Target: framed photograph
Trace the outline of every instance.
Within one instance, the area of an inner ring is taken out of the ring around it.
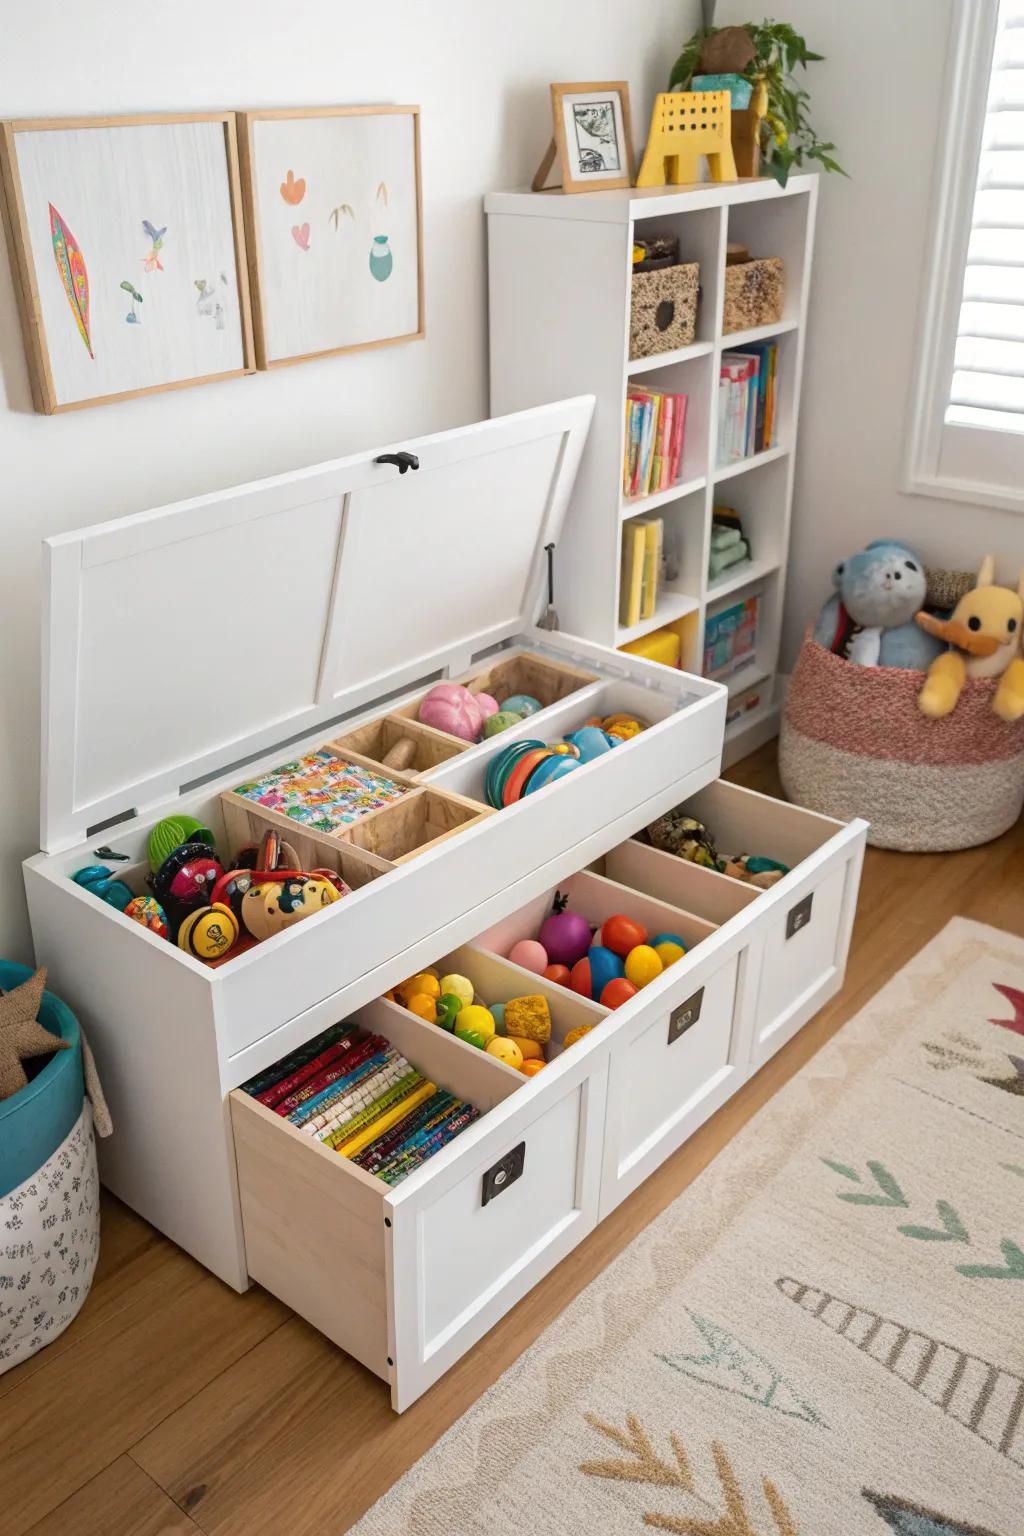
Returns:
[[[556,153],[561,167],[563,189],[568,192],[630,187],[633,180],[633,161],[628,82],[620,81],[600,83],[557,83],[550,86],[554,124],[554,148],[538,177],[545,180]]]
[[[240,115],[242,173],[258,367],[269,368],[314,357],[421,339],[424,325],[419,109],[413,105],[255,111]]]
[[[5,121],[0,136],[0,160],[7,227],[36,410],[48,413],[252,372],[254,363],[234,113]]]

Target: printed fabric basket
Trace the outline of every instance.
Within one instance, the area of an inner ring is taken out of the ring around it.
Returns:
[[[100,1200],[92,1103],[85,1093],[82,1068],[93,1092],[99,1133],[109,1130],[107,1113],[76,1017],[61,1000],[46,990],[38,1016],[43,1027],[71,1043],[71,1049],[56,1052],[27,1086],[0,1103],[0,1375],[53,1341],[76,1316],[88,1294],[100,1249]],[[9,991],[28,979],[33,971],[22,965],[0,961],[0,990]]]
[[[780,734],[779,761],[783,787],[790,801],[839,819],[861,816],[871,824],[867,842],[882,848],[905,851],[946,851],[976,846],[1000,836],[1015,823],[1024,804],[1024,721],[1007,725],[991,709],[996,680],[968,681],[953,712],[943,720],[928,720],[917,707],[917,697],[924,680],[922,672],[891,668],[861,667],[835,655],[808,637],[804,641],[788,690]]]

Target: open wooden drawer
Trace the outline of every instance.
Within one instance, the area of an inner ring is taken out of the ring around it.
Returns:
[[[491,1057],[391,1003],[380,999],[354,1015],[358,1023],[386,1037],[430,1079],[485,1111],[481,1119],[394,1189],[313,1139],[238,1089],[230,1100],[248,1273],[391,1385],[392,1403],[399,1412],[417,1398],[592,1229],[597,1220],[608,1051],[599,1042],[540,1074],[524,1094],[525,1079]],[[516,990],[518,980],[489,955],[461,950],[448,958],[487,995]],[[603,1014],[567,997],[557,1023],[562,1031],[581,1016]]]
[[[601,1029],[610,1046],[607,1117],[604,1136],[601,1212],[604,1216],[632,1191],[837,991],[842,982],[856,901],[866,828],[860,821],[845,825],[719,780],[685,804],[712,829],[721,849],[762,853],[791,865],[790,874],[766,892],[631,839],[597,860],[592,870],[560,884],[560,891],[595,926],[616,911],[632,916],[651,932],[677,932],[690,946],[687,954],[607,1018]],[[501,956],[520,938],[535,937],[555,894],[550,890],[480,935],[477,944]]]

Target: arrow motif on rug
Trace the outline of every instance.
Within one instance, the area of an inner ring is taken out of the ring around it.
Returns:
[[[788,1276],[775,1280],[777,1289],[823,1326],[841,1338],[1011,1462],[1024,1467],[1024,1376],[878,1313]],[[1017,1250],[1023,1276],[1024,1255]]]
[[[936,1208],[943,1230],[929,1227],[910,1224],[901,1225],[896,1229],[903,1235],[924,1241],[958,1241],[970,1244],[970,1237],[958,1214],[948,1202],[939,1199],[936,1203]]]
[[[992,983],[995,989],[1005,997],[1011,1004],[1014,1010],[1014,1019],[990,1019],[990,1023],[1010,1030],[1024,1037],[1024,991],[1008,985],[996,983]]]
[[[1003,1266],[987,1264],[965,1264],[956,1266],[959,1273],[969,1278],[1014,1279],[1024,1279],[1024,1252],[1016,1243],[1009,1239],[1003,1239],[1000,1245],[1001,1251],[1006,1262]]]
[[[900,1536],[997,1536],[994,1532],[960,1522],[901,1499],[880,1495],[864,1488],[862,1493],[886,1524]]]
[[[853,1204],[888,1207],[907,1207],[909,1203],[896,1180],[880,1161],[871,1160],[866,1164],[882,1194],[852,1192],[839,1192],[839,1198]],[[851,1167],[823,1157],[823,1162],[847,1179],[857,1183],[862,1183],[860,1175]]]
[[[664,1487],[674,1487],[710,1508],[712,1502],[697,1495],[690,1461],[681,1440],[673,1433],[668,1434],[676,1464],[659,1457],[636,1415],[627,1412],[624,1431],[588,1413],[583,1416],[591,1427],[631,1454],[631,1459],[584,1462],[578,1469],[586,1475]],[[716,1441],[711,1446],[724,1509],[722,1515],[679,1516],[655,1512],[643,1512],[641,1521],[647,1526],[677,1533],[681,1536],[760,1536],[752,1522],[734,1469],[724,1448]],[[772,1519],[774,1536],[800,1536],[783,1498],[769,1478],[762,1477],[762,1488]]]
[[[820,1413],[800,1396],[782,1374],[766,1357],[744,1344],[722,1326],[691,1311],[687,1307],[686,1311],[706,1346],[702,1351],[688,1354],[657,1354],[662,1362],[685,1376],[787,1416],[827,1427]]]

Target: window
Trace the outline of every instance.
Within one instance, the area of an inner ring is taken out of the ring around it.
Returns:
[[[910,413],[907,490],[1024,510],[1024,0],[955,0],[946,90],[945,141],[939,149],[932,271],[924,293],[921,366]]]

